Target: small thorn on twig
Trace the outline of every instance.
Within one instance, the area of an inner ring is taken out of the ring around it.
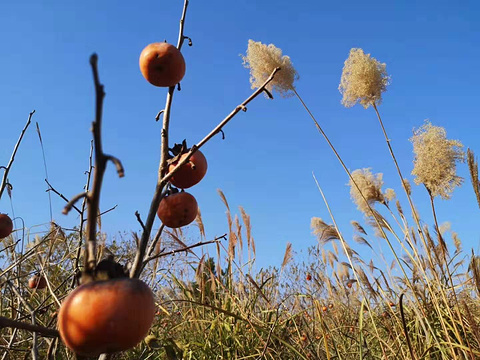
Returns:
[[[181,86],[179,82],[177,85],[177,90],[180,91],[181,91]]]
[[[105,159],[108,161],[112,161],[116,167],[117,173],[120,178],[125,176],[123,175],[125,174],[123,166],[120,160],[117,158],[113,156],[109,155],[105,155]]]
[[[88,200],[90,200],[87,192],[83,192],[73,197],[66,205],[62,211],[62,214],[67,215],[69,212],[74,206],[76,202],[83,198],[86,198],[88,202]]]
[[[223,130],[221,128],[219,131],[222,135],[222,140],[225,140],[225,134]]]
[[[98,61],[98,55],[95,53],[93,53],[90,58],[90,64],[92,65],[96,65],[96,64]]]
[[[190,46],[190,48],[193,44],[193,43],[190,37],[186,36],[184,36],[184,39],[188,39],[188,46]]]
[[[158,122],[162,113],[164,113],[164,109],[163,109],[161,110],[157,113],[157,114],[155,118],[156,121]]]
[[[247,110],[246,106],[242,105],[238,105],[240,106],[236,107],[244,112],[248,111]]]
[[[274,98],[270,91],[268,91],[265,87],[263,90],[267,95],[270,99],[274,99]]]
[[[139,222],[142,228],[142,230],[145,230],[145,226],[142,220],[141,219],[140,214],[137,210],[135,213],[135,217],[136,216],[138,222]]]

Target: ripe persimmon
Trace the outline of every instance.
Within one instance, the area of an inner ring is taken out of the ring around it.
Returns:
[[[132,348],[145,338],[153,322],[155,311],[155,305],[153,293],[143,281],[135,278],[119,278],[111,280],[89,282],[76,288],[62,303],[58,316],[58,325],[61,338],[67,347],[79,355],[94,356],[104,353],[110,353],[122,351]]]
[[[178,228],[189,224],[195,220],[198,212],[198,205],[194,196],[186,192],[177,192],[163,198],[160,203],[157,213],[158,216],[164,225],[171,228]]]
[[[31,289],[43,289],[47,287],[47,283],[45,278],[42,275],[38,274],[33,275],[28,281],[28,287]]]
[[[140,70],[145,79],[153,85],[161,87],[169,87],[174,86],[181,81],[185,74],[186,68],[185,62],[182,54],[174,45],[163,42],[153,43],[146,46],[142,51],[139,60]]]
[[[307,281],[311,281],[312,279],[312,275],[309,273],[307,273],[306,279]]]
[[[0,214],[0,239],[2,239],[8,236],[12,233],[13,229],[13,223],[11,219],[8,215],[4,214]]]
[[[207,170],[207,162],[205,157],[201,151],[197,150],[190,158],[189,161],[178,169],[170,180],[171,183],[175,186],[182,189],[189,188],[195,185],[200,182],[205,175]],[[169,165],[169,172],[182,160],[188,155],[184,154],[176,161]]]

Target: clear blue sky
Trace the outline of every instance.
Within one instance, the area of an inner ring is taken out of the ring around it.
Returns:
[[[341,96],[337,90],[344,61],[352,47],[360,47],[386,65],[392,80],[380,109],[403,171],[411,180],[412,148],[408,140],[414,127],[419,127],[427,117],[433,124],[446,127],[449,138],[458,139],[479,154],[479,72],[480,4],[473,1],[296,1],[272,0],[206,1],[191,0],[184,33],[193,39],[194,46],[182,49],[188,68],[180,92],[175,94],[170,140],[196,142],[251,93],[248,71],[243,68],[239,54],[245,53],[248,39],[275,44],[291,57],[301,79],[295,85],[331,138],[351,170],[366,167],[384,173],[385,187],[393,187],[401,194],[399,183],[373,111],[358,106],[346,110],[340,103]],[[126,178],[118,179],[112,166],[107,170],[101,201],[102,211],[118,203],[118,208],[103,218],[103,230],[108,232],[140,230],[133,213],[138,209],[145,219],[154,189],[159,158],[160,126],[153,118],[164,105],[166,89],[153,87],[144,80],[138,68],[138,56],[145,45],[159,41],[176,42],[182,1],[148,0],[140,3],[111,1],[1,1],[0,8],[0,164],[7,163],[14,145],[30,111],[35,108],[34,122],[39,121],[44,139],[50,182],[68,198],[81,191],[84,184],[91,136],[89,129],[93,118],[94,92],[88,59],[92,52],[98,52],[101,81],[105,84],[106,96],[104,107],[104,150],[120,158],[126,169]],[[251,216],[257,249],[258,267],[280,264],[287,241],[298,251],[316,243],[309,227],[312,215],[331,221],[310,174],[314,171],[346,235],[351,234],[349,220],[363,218],[349,198],[346,175],[296,99],[277,98],[273,101],[259,97],[225,128],[226,141],[216,137],[203,148],[210,164],[206,178],[190,191],[198,200],[209,238],[226,232],[225,210],[216,192],[221,187],[234,211],[241,204]],[[39,142],[33,125],[26,135],[10,175],[15,215],[21,216],[32,231],[46,230],[35,226],[49,222],[48,199]],[[479,247],[478,210],[465,165],[460,165],[459,172],[467,181],[450,202],[438,201],[439,222],[449,220],[464,242],[464,247]],[[53,195],[54,220],[65,227],[73,226],[78,220],[73,212],[67,217],[61,214],[63,201]],[[414,197],[425,221],[431,222],[427,196],[421,187],[414,187]],[[0,211],[11,213],[9,198],[5,196],[0,202]]]

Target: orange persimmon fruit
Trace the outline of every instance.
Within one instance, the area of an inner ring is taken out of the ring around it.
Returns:
[[[79,355],[92,356],[97,356],[103,353],[112,353],[127,350],[138,344],[147,335],[153,321],[155,313],[155,305],[153,293],[143,281],[135,278],[118,278],[116,279],[90,282],[79,286],[71,293],[67,297],[62,304],[58,316],[58,325],[61,338],[67,347]]]
[[[171,228],[177,228],[188,225],[195,220],[198,212],[198,205],[194,196],[186,192],[177,192],[163,198],[160,203],[157,213],[158,216],[164,225]]]
[[[182,54],[174,45],[164,42],[148,44],[141,52],[139,60],[139,64],[141,72],[145,79],[153,85],[160,87],[169,87],[174,86],[180,82],[185,75],[186,67],[184,58]]]

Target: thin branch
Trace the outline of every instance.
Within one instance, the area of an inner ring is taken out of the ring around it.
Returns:
[[[19,321],[14,320],[1,316],[0,317],[0,328],[6,327],[25,330],[29,331],[36,332],[46,337],[51,337],[55,338],[60,336],[57,330],[48,328],[41,326]]]
[[[75,203],[79,201],[80,199],[84,198],[88,199],[88,193],[86,192],[82,192],[84,193],[80,193],[75,196],[67,203],[62,211],[63,214],[66,215],[69,213],[72,208],[75,208],[78,212],[79,210],[79,209],[75,207]]]
[[[74,268],[74,272],[76,275],[79,271],[80,256],[81,254],[83,239],[83,230],[85,222],[85,212],[87,204],[87,197],[85,197],[83,203],[82,201],[82,206],[80,214],[79,236],[77,250],[75,260]],[[93,167],[93,158],[94,144],[92,139],[90,143],[89,164],[88,171],[86,171],[87,177],[86,183],[84,189],[87,194],[90,189],[90,185]],[[75,287],[77,280],[74,276],[71,283],[72,290]],[[102,214],[98,215],[101,216]]]
[[[113,162],[116,168],[118,176],[121,178],[122,177],[124,177],[124,169],[122,164],[120,160],[117,158],[113,156],[109,155],[105,155],[105,159],[108,161],[109,161]]]
[[[155,236],[153,241],[146,252],[147,256],[148,256],[152,255],[153,251],[154,251],[157,244],[161,237],[161,235],[165,227],[165,226],[163,223],[158,230]]]
[[[118,205],[117,203],[116,205],[115,205],[112,207],[98,214],[97,217],[103,216],[103,215],[112,211],[116,209]]]
[[[96,242],[97,220],[99,209],[100,194],[104,175],[107,163],[109,160],[114,162],[117,168],[118,175],[122,177],[124,173],[123,167],[118,159],[110,155],[104,154],[103,150],[101,132],[103,105],[103,101],[105,94],[103,85],[100,83],[98,71],[98,56],[94,53],[90,58],[90,62],[93,74],[96,98],[95,116],[95,120],[92,124],[92,130],[94,142],[95,154],[95,162],[92,189],[88,194],[87,224],[86,229],[87,235],[85,259],[85,271],[90,274],[93,273],[96,262]]]
[[[56,194],[62,199],[68,203],[71,201],[59,192],[51,185],[47,179],[44,179],[47,184],[50,187],[45,191],[48,192],[52,191]],[[73,204],[72,204],[71,208],[68,211],[72,208],[76,210],[79,213],[81,213],[81,210]]]
[[[168,92],[166,99],[166,104],[163,113],[163,120],[161,134],[161,154],[158,175],[158,179],[155,191],[147,217],[145,227],[136,254],[135,260],[130,273],[130,277],[139,277],[142,268],[142,264],[146,248],[159,204],[161,200],[164,183],[162,183],[161,179],[167,171],[168,167],[167,161],[168,159],[168,139],[170,115],[171,106],[175,90],[175,86],[170,86]],[[190,0],[184,0],[184,4],[182,14],[180,20],[180,25],[177,47],[180,52],[184,39],[184,24],[189,1]]]
[[[0,185],[0,200],[2,196],[4,191],[4,190],[7,185],[8,181],[7,182],[8,175],[13,163],[20,144],[29,125],[30,125],[32,117],[35,112],[35,110],[33,110],[29,115],[27,122],[23,129],[17,142],[15,146],[12,154],[8,164],[6,167],[2,166],[4,170],[2,181]]]
[[[196,243],[192,245],[178,249],[170,250],[172,251],[162,252],[158,254],[150,256],[146,258],[143,265],[145,266],[149,261],[159,258],[175,254],[180,252],[184,252],[189,251],[194,248],[210,244],[219,242],[222,239],[226,239],[227,234],[223,235],[215,238],[215,239],[207,241],[201,242]]]
[[[142,220],[139,212],[137,211],[136,210],[135,215],[136,217],[138,222],[139,222],[143,230],[145,230],[145,226]]]

